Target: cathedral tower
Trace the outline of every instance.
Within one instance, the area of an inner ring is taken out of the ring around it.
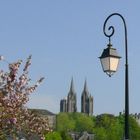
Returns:
[[[62,99],[60,102],[60,112],[67,112],[67,99]]]
[[[77,104],[76,91],[75,93],[74,86],[73,79],[72,77],[70,88],[70,90],[67,97],[67,112],[77,112]]]
[[[75,93],[73,78],[71,80],[70,89],[68,93],[68,96],[60,101],[60,112],[77,112],[77,102],[76,91]],[[81,113],[84,113],[89,115],[93,115],[93,98],[89,93],[87,86],[87,83],[85,79],[84,87],[81,97]]]
[[[89,93],[87,86],[87,83],[85,79],[85,81],[84,87],[81,97],[81,112],[86,114],[91,115],[93,114],[93,98]]]

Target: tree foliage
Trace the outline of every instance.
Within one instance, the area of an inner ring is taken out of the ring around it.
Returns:
[[[108,114],[104,114],[96,116],[97,117],[92,116],[88,116],[84,114],[78,113],[59,113],[57,117],[57,131],[60,133],[61,137],[63,136],[62,140],[63,139],[68,139],[67,136],[68,132],[72,131],[77,132],[81,132],[86,131],[95,135],[94,140],[120,140],[124,138],[124,115],[116,116]],[[133,117],[131,117],[129,118],[130,122],[130,139],[135,140],[140,140],[140,127],[136,121]]]
[[[77,113],[78,114],[74,114],[74,116],[73,116],[75,120],[75,131],[79,132],[83,132],[86,131],[90,133],[93,133],[94,123],[92,117],[89,116],[85,114]]]
[[[140,140],[140,126],[136,121],[135,119],[131,117],[130,120],[130,138],[136,140]]]
[[[45,138],[45,140],[62,140],[62,138],[59,132],[51,132],[53,133],[48,133]]]
[[[38,80],[34,85],[30,85],[30,78],[28,77],[29,69],[28,71],[30,64],[31,66],[31,57],[30,55],[26,62],[22,72],[20,73],[19,69],[21,65],[22,61],[20,60],[14,63],[10,63],[9,66],[9,71],[5,73],[2,69],[0,72],[0,137],[2,138],[9,136],[15,139],[21,135],[24,135],[29,140],[31,136],[35,134],[41,138],[43,139],[43,134],[48,132],[49,130],[50,132],[48,125],[48,120],[43,119],[38,116],[34,114],[25,107],[25,105],[29,100],[29,95],[34,92],[43,80],[44,79],[43,77]]]
[[[62,131],[70,131],[75,129],[75,123],[74,119],[71,118],[69,114],[65,113],[59,113],[61,114],[57,115],[57,131],[61,132]]]
[[[97,116],[95,128],[96,128],[95,131],[95,140],[100,140],[98,139],[105,140],[115,140],[122,139],[123,135],[123,129],[122,125],[117,117],[115,117],[112,115],[105,114]]]
[[[60,113],[57,117],[57,130],[61,132],[62,131],[74,131],[81,132],[86,131],[92,133],[93,131],[94,125],[93,118],[88,116],[88,115],[83,114],[79,113]]]

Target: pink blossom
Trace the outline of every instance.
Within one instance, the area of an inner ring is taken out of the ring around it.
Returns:
[[[3,129],[6,129],[9,136],[10,134],[15,134],[14,130],[17,133],[21,131],[25,131],[27,134],[31,134],[35,133],[42,136],[42,140],[44,140],[43,134],[50,131],[48,124],[48,120],[45,120],[30,111],[25,107],[24,106],[29,100],[29,95],[36,90],[36,89],[44,79],[44,77],[40,78],[35,84],[31,86],[29,85],[30,79],[28,76],[28,69],[31,64],[31,57],[30,55],[27,59],[25,66],[23,69],[23,74],[22,72],[20,76],[19,73],[19,69],[22,62],[21,60],[18,61],[14,63],[9,64],[9,72],[4,72],[2,69],[0,72],[0,82],[1,86],[0,95],[0,111],[1,109],[0,116],[0,120],[1,124],[0,129],[0,134],[1,134]],[[14,129],[11,129],[12,128],[14,124]],[[26,129],[26,130],[23,129],[27,128]]]

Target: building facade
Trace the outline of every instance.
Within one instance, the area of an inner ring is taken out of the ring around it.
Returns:
[[[70,132],[68,133],[72,139],[73,140],[94,140],[94,134],[89,134],[89,133],[85,131],[83,132]]]
[[[67,99],[62,99],[60,102],[60,112],[67,112]]]
[[[76,92],[75,92],[73,79],[72,77],[69,93],[68,91],[68,95],[64,100],[63,98],[60,102],[60,112],[77,112],[77,101]],[[87,86],[87,83],[85,79],[85,82],[84,87],[81,97],[81,113],[86,113],[84,114],[92,115],[93,113],[93,98],[89,93]]]

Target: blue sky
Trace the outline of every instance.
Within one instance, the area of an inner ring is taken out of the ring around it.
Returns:
[[[75,90],[77,94],[78,104],[78,111],[80,111],[80,105],[81,93],[83,89],[85,77],[87,81],[89,92],[94,96],[94,114],[108,113],[117,114],[124,109],[124,31],[122,22],[119,17],[114,17],[109,21],[116,27],[115,34],[112,39],[112,43],[122,57],[118,71],[115,75],[110,78],[103,72],[98,58],[101,54],[103,49],[107,46],[108,40],[104,35],[102,30],[104,22],[107,16],[114,12],[117,12],[123,15],[126,21],[128,33],[129,61],[130,96],[130,113],[140,112],[139,106],[140,94],[139,95],[140,87],[140,70],[139,57],[140,47],[139,35],[140,31],[139,27],[140,23],[139,7],[140,3],[138,0],[133,1],[111,0],[103,1],[99,0],[26,0],[22,1],[16,0],[7,0],[3,1],[0,1],[0,54],[4,56],[8,62],[12,62],[18,59],[26,60],[26,58],[32,53],[32,65],[30,69],[30,76],[33,82],[41,76],[45,76],[46,78],[42,85],[37,89],[36,93],[31,95],[30,100],[27,106],[34,108],[40,108],[47,109],[55,113],[59,112],[59,105],[60,99],[66,96],[69,90],[70,85],[70,81],[73,75]],[[0,65],[1,69],[6,67],[7,63],[1,62]]]

